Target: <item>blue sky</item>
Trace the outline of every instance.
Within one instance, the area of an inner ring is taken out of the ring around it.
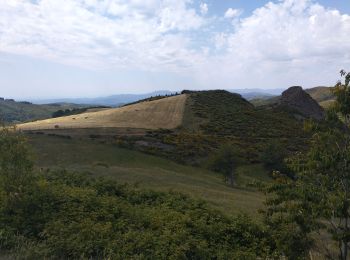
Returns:
[[[305,87],[334,84],[338,78],[338,71],[343,68],[350,69],[350,2],[346,0],[285,0],[281,1],[225,0],[34,0],[6,0],[0,2],[0,96],[17,98],[94,97],[122,93],[142,93],[158,90],[270,88],[286,88],[292,85],[301,85]]]

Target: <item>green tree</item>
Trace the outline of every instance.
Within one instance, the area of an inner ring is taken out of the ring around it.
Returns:
[[[340,73],[342,78],[344,78],[344,80],[339,80],[333,90],[333,94],[336,96],[335,109],[339,112],[340,112],[342,116],[346,117],[346,119],[349,119],[350,109],[350,85],[349,87],[350,81],[350,72],[348,73],[343,70]]]
[[[33,165],[30,151],[27,145],[26,139],[13,128],[2,127],[0,130],[0,174],[2,190],[3,190],[8,194],[20,194],[24,187],[29,185],[33,178]]]
[[[335,122],[335,112],[339,113],[345,118],[350,111],[349,102],[350,101],[349,88],[350,75],[342,71],[340,76],[345,76],[345,82],[337,84],[335,88],[336,102],[335,109],[328,122],[328,128],[320,130],[312,137],[309,151],[305,153],[299,153],[288,159],[288,164],[295,174],[295,181],[281,175],[276,176],[277,182],[268,187],[267,192],[272,195],[268,197],[267,204],[268,208],[265,212],[265,222],[273,235],[280,250],[290,259],[304,258],[315,244],[314,238],[317,234],[318,240],[322,240],[322,233],[328,233],[333,241],[338,245],[338,259],[344,260],[348,258],[348,251],[350,239],[350,221],[349,217],[350,203],[350,137],[348,129],[336,127],[331,122]],[[322,253],[329,258],[334,258],[331,248],[325,246],[329,240],[324,243]]]
[[[212,156],[209,160],[208,165],[211,170],[224,174],[225,180],[229,182],[233,188],[236,184],[237,174],[236,170],[239,164],[240,164],[239,152],[230,145],[224,145],[219,149],[217,153]]]
[[[286,158],[287,152],[283,145],[279,142],[275,141],[271,141],[265,146],[263,151],[261,155],[261,159],[265,166],[267,168],[271,170],[276,170],[281,171],[285,169],[284,160],[285,156]]]

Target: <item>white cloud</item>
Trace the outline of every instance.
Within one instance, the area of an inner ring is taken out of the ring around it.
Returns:
[[[134,70],[175,72],[187,75],[198,82],[198,86],[212,88],[257,87],[285,87],[292,84],[325,84],[334,79],[338,69],[350,67],[350,16],[324,7],[309,0],[288,0],[271,2],[255,10],[249,17],[237,19],[242,11],[229,8],[225,14],[226,19],[215,19],[207,15],[208,7],[204,2],[199,5],[190,0],[39,0],[36,5],[30,0],[9,0],[0,2],[0,52],[38,57],[65,64],[71,64],[89,69],[112,68],[126,68]],[[231,31],[223,30],[220,23],[231,24],[233,20],[237,21],[234,28],[230,26]]]
[[[53,60],[58,62],[91,68],[100,68],[107,67],[120,68],[129,67],[147,69],[172,68],[177,71],[181,66],[176,65],[178,60],[181,64],[193,61],[192,52],[188,47],[191,36],[185,36],[187,31],[199,29],[204,23],[203,18],[192,8],[189,0],[129,0],[60,0],[40,0],[34,3],[30,0],[0,1],[0,51],[37,57]]]
[[[189,30],[196,29],[200,28],[203,24],[203,19],[197,15],[195,9],[187,8],[186,1],[180,2],[182,1],[169,1],[169,4],[163,7],[159,12],[160,24],[159,28],[163,32],[174,30],[186,31]]]
[[[229,10],[228,8],[224,15],[225,18],[231,19],[239,17],[242,13],[242,10],[238,9],[229,8]]]
[[[331,84],[337,79],[337,74],[340,68],[350,68],[350,39],[349,35],[350,29],[350,15],[342,14],[336,10],[331,10],[307,0],[287,0],[274,3],[270,2],[265,6],[254,11],[252,15],[239,21],[238,26],[229,34],[217,34],[215,43],[217,48],[222,48],[223,55],[212,57],[199,69],[197,75],[203,84],[211,85],[215,82],[223,87],[271,87],[286,87],[293,84],[300,84],[308,86]]]
[[[221,32],[216,34],[215,33],[213,40],[214,44],[216,49],[222,49],[226,47],[227,47],[227,45],[228,41],[227,43],[228,34],[226,33]]]
[[[202,15],[206,15],[208,12],[208,5],[205,3],[200,3],[200,11]]]

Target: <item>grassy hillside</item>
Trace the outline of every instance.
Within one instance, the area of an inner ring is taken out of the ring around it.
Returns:
[[[238,182],[240,187],[233,189],[229,187],[224,183],[222,175],[202,169],[181,165],[165,159],[121,148],[114,145],[101,144],[88,141],[39,135],[30,135],[29,139],[34,148],[34,152],[37,167],[50,168],[63,168],[77,172],[89,173],[94,176],[103,176],[117,180],[121,183],[137,184],[141,188],[148,188],[160,191],[166,191],[170,190],[177,191],[190,195],[192,197],[206,200],[211,206],[228,214],[233,214],[239,212],[243,212],[252,215],[257,215],[256,209],[263,207],[263,195],[246,185],[257,180],[266,181],[270,180],[266,171],[261,165],[241,166],[238,170],[240,174]]]
[[[331,104],[332,105],[335,99],[334,95],[331,92],[331,87],[315,87],[313,88],[305,89],[305,91],[324,108],[328,108]],[[280,96],[276,96],[278,97],[266,98],[257,98],[249,101],[257,107],[259,106],[263,106],[272,104],[278,102]]]
[[[266,145],[273,140],[279,142],[290,151],[294,151],[306,146],[306,137],[302,130],[303,124],[287,112],[279,109],[271,108],[256,108],[239,95],[224,91],[218,90],[215,91],[189,92],[185,94],[157,100],[144,102],[120,108],[105,110],[94,113],[84,113],[79,115],[41,121],[20,125],[20,129],[37,131],[74,137],[85,137],[102,140],[136,150],[171,159],[178,162],[200,166],[205,166],[206,159],[224,144],[230,144],[240,150],[241,158],[250,163],[259,163],[261,153]],[[41,129],[50,129],[49,131]]]
[[[81,128],[99,128],[103,127],[126,128],[155,129],[163,128],[168,129],[172,129],[181,125],[182,121],[185,104],[187,96],[185,94],[157,100],[143,102],[119,108],[109,109],[96,112],[90,112],[69,116],[43,120],[19,125],[18,128],[24,130],[49,129],[54,129],[58,128],[62,129]]]
[[[333,103],[335,99],[335,98],[331,91],[332,88],[330,87],[316,87],[314,88],[306,89],[305,91],[314,99],[323,107],[326,108],[330,107]]]
[[[59,110],[63,110],[84,107],[86,106],[64,103],[60,104],[38,105],[27,102],[17,102],[13,100],[6,100],[0,99],[0,120],[1,120],[7,123],[12,123],[23,122],[42,119],[49,118],[51,117],[53,113]]]
[[[314,99],[319,102],[330,100],[334,99],[335,98],[331,91],[331,88],[329,87],[313,87],[315,88],[306,89],[305,91]]]
[[[249,101],[252,104],[256,107],[264,106],[273,104],[279,101],[280,97],[281,96],[274,96],[276,97],[266,98],[262,98],[264,99],[259,98],[253,99]]]
[[[294,151],[306,145],[306,136],[302,129],[304,124],[297,120],[287,112],[273,108],[263,109],[258,109],[237,94],[233,94],[226,91],[205,91],[191,93],[187,99],[182,128],[175,131],[165,131],[161,130],[149,132],[145,137],[118,137],[118,141],[129,147],[135,147],[140,150],[158,155],[162,155],[180,162],[203,166],[208,158],[221,146],[225,144],[230,144],[239,150],[242,158],[251,163],[255,163],[260,161],[260,155],[266,144],[274,140],[281,143],[290,151]]]

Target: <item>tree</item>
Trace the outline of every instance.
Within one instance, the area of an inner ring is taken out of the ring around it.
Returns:
[[[350,109],[350,85],[349,87],[350,81],[350,72],[348,73],[343,70],[341,70],[340,75],[341,73],[341,77],[344,77],[344,81],[341,80],[337,82],[337,83],[332,92],[336,96],[335,109],[339,112],[347,119],[349,119]]]
[[[311,147],[307,153],[298,153],[288,159],[288,165],[295,174],[295,180],[290,179],[283,175],[276,175],[277,182],[267,188],[267,192],[271,194],[267,201],[268,208],[265,212],[265,222],[273,233],[281,251],[289,258],[294,259],[305,257],[314,244],[313,235],[317,234],[320,240],[322,231],[328,233],[333,241],[338,245],[338,258],[343,260],[348,259],[348,251],[350,238],[350,136],[347,128],[340,128],[329,122],[327,130],[322,129],[315,133],[311,140]],[[338,82],[335,88],[336,102],[331,121],[335,122],[334,112],[338,113],[345,119],[350,111],[350,96],[349,87],[350,75],[342,71],[340,76],[345,76],[345,83]],[[325,243],[323,252],[329,259],[334,257],[331,250],[325,246],[330,243]]]
[[[266,167],[271,170],[276,170],[281,171],[285,168],[284,165],[284,157],[285,159],[287,153],[286,150],[282,144],[276,141],[271,141],[265,146],[263,151],[261,155],[261,159],[265,166]]]
[[[224,174],[226,182],[228,180],[230,184],[233,188],[236,184],[236,180],[237,176],[236,169],[240,162],[238,152],[232,146],[228,145],[223,145],[218,151],[218,152],[211,157],[208,164],[210,169],[220,173]]]
[[[10,193],[19,194],[24,187],[24,186],[29,185],[33,175],[33,165],[30,152],[24,137],[13,129],[2,127],[0,130],[0,174],[1,184],[3,189],[6,193]]]
[[[53,112],[52,117],[53,118],[61,117],[67,115],[68,112],[69,114],[70,110],[66,109],[67,110],[59,110],[55,112]]]

